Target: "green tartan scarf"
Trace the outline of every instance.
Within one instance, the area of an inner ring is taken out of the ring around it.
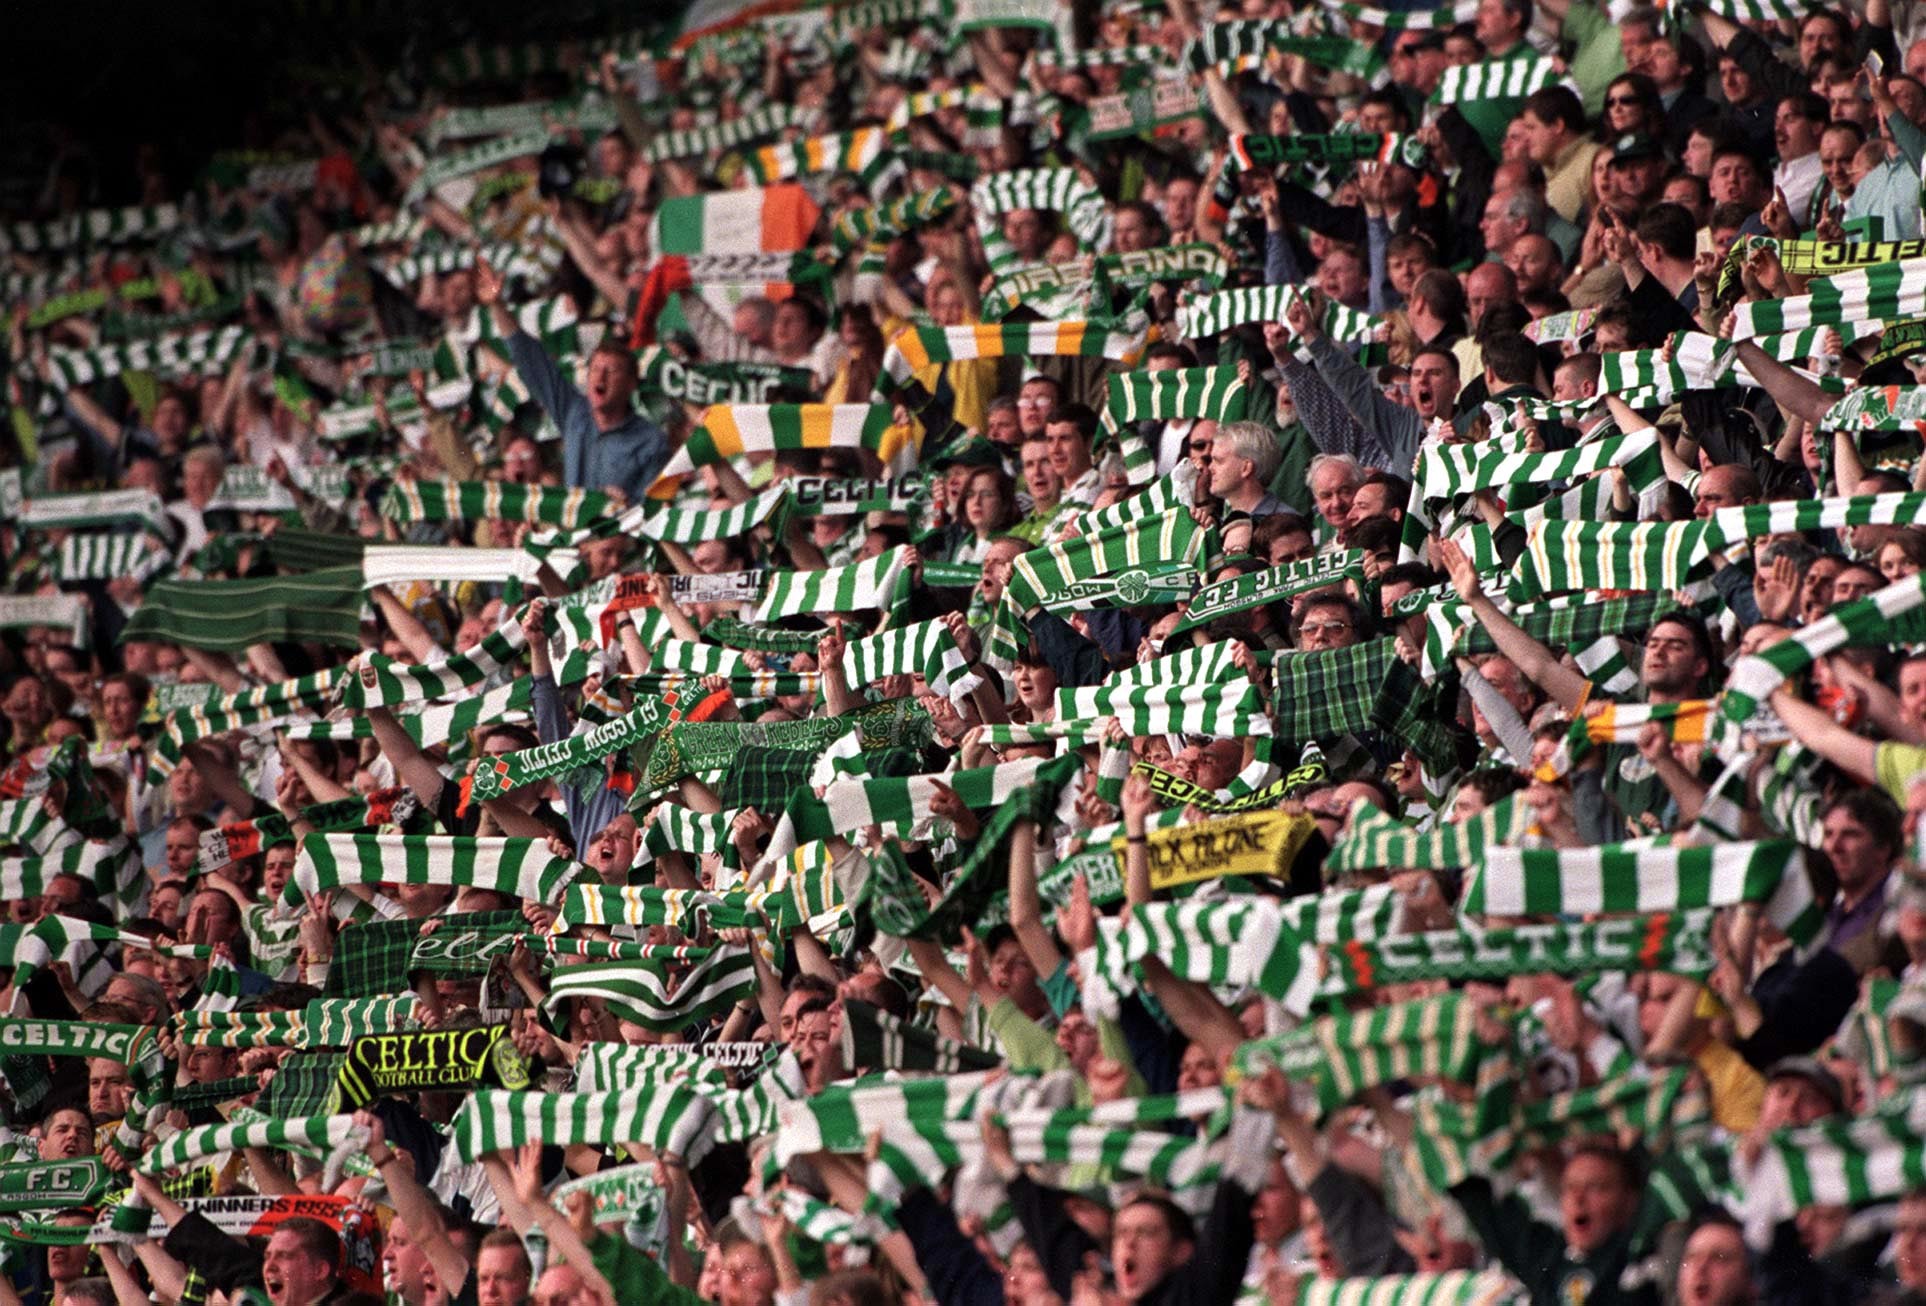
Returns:
[[[782,722],[681,722],[662,732],[648,757],[638,795],[656,794],[686,775],[726,770],[745,747],[807,751],[813,756],[854,728],[865,751],[926,747],[932,736],[929,715],[910,699],[866,706],[841,717]]]
[[[327,997],[373,997],[407,990],[418,973],[447,977],[472,977],[486,974],[496,959],[507,955],[509,947],[528,927],[518,911],[457,913],[435,918],[439,923],[434,932],[421,933],[421,922],[406,919],[365,921],[341,933],[327,979]]]
[[[148,588],[142,603],[121,632],[120,641],[161,641],[212,651],[240,652],[255,644],[317,642],[350,649],[359,647],[361,615],[364,607],[360,569],[342,568],[303,575],[232,581],[162,581]]]
[[[1001,1060],[994,1054],[910,1024],[867,1002],[848,1000],[843,1004],[842,1053],[844,1069],[862,1071],[890,1069],[940,1074],[950,1074],[996,1069]]]
[[[1081,761],[1073,756],[1056,759],[1036,771],[1034,781],[998,805],[961,861],[951,870],[941,899],[926,907],[898,846],[891,843],[870,860],[868,878],[850,905],[860,927],[865,921],[890,937],[954,942],[965,928],[973,927],[1004,884],[998,881],[997,872],[1003,871],[1007,882],[1007,842],[1019,822],[1041,820],[1054,810],[1059,792],[1081,769]]]
[[[1393,639],[1385,638],[1339,649],[1280,654],[1272,661],[1274,734],[1280,742],[1295,745],[1314,740],[1321,743],[1379,731],[1415,750],[1428,769],[1441,772],[1456,766],[1455,682],[1423,679],[1418,670],[1397,657]]]
[[[334,1049],[296,1049],[285,1056],[257,1103],[258,1108],[270,1118],[287,1118],[328,1114],[346,1052]],[[346,931],[342,941],[353,931]]]

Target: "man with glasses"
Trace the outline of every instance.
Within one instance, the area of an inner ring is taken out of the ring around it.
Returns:
[[[1046,418],[1051,409],[1056,406],[1061,392],[1060,384],[1053,378],[1041,375],[1032,375],[1023,381],[1016,401],[1019,426],[1025,440],[1042,435]]]

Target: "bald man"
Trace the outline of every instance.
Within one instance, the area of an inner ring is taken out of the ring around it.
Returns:
[[[1518,296],[1525,298],[1547,294],[1557,289],[1563,281],[1563,260],[1556,243],[1546,236],[1528,233],[1516,238],[1507,250],[1503,261],[1515,278]]]

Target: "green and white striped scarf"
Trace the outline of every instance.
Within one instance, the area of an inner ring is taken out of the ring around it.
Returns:
[[[1728,677],[1720,713],[1728,722],[1743,723],[1786,681],[1810,668],[1820,658],[1839,648],[1882,644],[1892,641],[1891,621],[1917,609],[1926,598],[1926,573],[1904,578],[1876,592],[1837,607],[1824,618],[1800,630],[1786,640],[1739,660]]]
[[[167,551],[145,535],[75,534],[63,540],[55,565],[55,576],[61,583],[129,577],[143,584],[172,565]]]
[[[1298,1277],[1296,1296],[1282,1306],[1500,1306],[1521,1306],[1526,1301],[1510,1278],[1499,1270],[1418,1273],[1359,1278],[1328,1279],[1307,1275]],[[1336,7],[1346,11],[1365,7],[1342,2]]]
[[[1449,104],[1524,98],[1557,82],[1562,77],[1558,63],[1546,55],[1534,58],[1502,59],[1445,68],[1431,99],[1433,103]]]
[[[47,253],[83,245],[119,244],[152,240],[174,231],[187,221],[187,215],[175,204],[92,209],[43,222],[17,221],[0,226],[0,252],[27,254]]]
[[[931,691],[949,697],[965,676],[965,662],[947,626],[940,620],[929,620],[847,643],[842,665],[846,683],[853,687],[873,685],[888,675],[921,675],[928,683]]]
[[[552,973],[546,1005],[552,1015],[569,998],[593,998],[601,1001],[620,1018],[656,1032],[677,1032],[721,1014],[756,990],[754,955],[746,948],[717,949],[683,974],[664,963],[613,962],[560,966]]]
[[[1734,1209],[1746,1226],[1749,1240],[1763,1246],[1776,1226],[1801,1210],[1818,1204],[1857,1207],[1900,1198],[1926,1182],[1926,1097],[1916,1090],[1908,1096],[1884,1104],[1877,1114],[1858,1118],[1838,1117],[1800,1128],[1780,1130],[1768,1135],[1761,1155],[1749,1171],[1734,1172]]]
[[[1491,448],[1484,444],[1451,444],[1431,446],[1420,455],[1415,475],[1424,498],[1448,499],[1490,488],[1571,480],[1614,467],[1623,467],[1635,483],[1648,483],[1665,479],[1655,427],[1634,434],[1585,444],[1557,452],[1537,453]]]
[[[400,523],[428,521],[458,522],[484,520],[514,521],[575,530],[609,514],[610,504],[606,496],[592,491],[515,484],[501,481],[430,481],[398,479],[392,482],[380,505],[381,516]]]
[[[366,654],[362,663],[341,684],[342,701],[348,708],[361,709],[449,697],[488,680],[506,675],[525,649],[526,639],[518,621],[512,621],[486,637],[470,651],[431,664],[407,664],[377,653]]]
[[[1914,386],[1856,387],[1831,406],[1821,420],[1820,427],[1822,431],[1917,431],[1919,423],[1926,420],[1926,387]]]
[[[911,1024],[871,1004],[853,999],[843,1002],[842,1053],[844,1068],[852,1070],[900,1070],[940,1074],[953,1074],[996,1069],[1001,1063],[997,1055]]]
[[[1807,500],[1785,500],[1720,509],[1711,516],[1707,547],[1720,550],[1763,536],[1838,529],[1858,525],[1926,525],[1926,493],[1893,493]]]
[[[451,1136],[456,1155],[466,1164],[495,1152],[539,1142],[552,1146],[641,1144],[697,1165],[713,1145],[714,1106],[707,1097],[687,1085],[666,1085],[647,1093],[551,1093],[486,1090],[471,1093],[453,1120]]]
[[[1685,587],[1692,574],[1705,563],[1712,548],[1709,526],[1703,522],[1605,522],[1546,520],[1529,526],[1527,546],[1514,571],[1510,587],[1512,598],[1527,599],[1561,591],[1591,589],[1676,591]]]
[[[1397,870],[1415,869],[1438,870],[1458,869],[1476,865],[1488,849],[1522,839],[1530,826],[1529,809],[1514,797],[1507,797],[1465,823],[1440,826],[1427,831],[1412,830],[1362,798],[1354,805],[1348,829],[1334,842],[1325,860],[1326,873],[1384,869]]]
[[[1132,737],[1181,734],[1228,738],[1271,735],[1273,729],[1262,692],[1248,677],[1228,683],[1167,686],[1100,685],[1058,690],[1056,704],[1058,719],[1094,722],[1103,717],[1116,717]]]
[[[478,696],[398,715],[396,720],[420,748],[432,748],[462,737],[479,728],[532,719],[532,682],[523,678]],[[358,714],[339,720],[293,723],[286,728],[290,738],[345,741],[374,738],[372,723],[366,715]]]
[[[183,1168],[209,1157],[251,1148],[315,1149],[328,1154],[365,1141],[365,1133],[356,1130],[351,1115],[337,1115],[265,1120],[251,1123],[207,1125],[183,1131],[157,1144],[137,1163],[140,1174],[155,1175]]]
[[[783,486],[775,486],[742,503],[720,510],[685,509],[657,502],[640,504],[623,514],[620,528],[623,533],[685,545],[744,536],[767,520],[791,500]]]
[[[1353,940],[1329,949],[1332,986],[1350,992],[1430,979],[1503,981],[1514,976],[1552,973],[1577,976],[1614,971],[1659,971],[1703,977],[1714,965],[1710,934],[1712,912],[1661,913],[1639,919],[1620,917],[1585,923],[1530,924],[1507,929],[1482,929],[1468,925],[1450,930],[1389,936],[1372,941]]]
[[[122,835],[110,840],[87,840],[54,845],[38,856],[0,857],[0,897],[12,900],[36,900],[44,895],[54,879],[65,874],[81,878],[100,900],[131,907],[140,894],[140,855],[138,846]]]
[[[1118,526],[1019,555],[1013,565],[1003,602],[1021,615],[1031,614],[1051,596],[1081,581],[1089,581],[1121,571],[1159,564],[1197,565],[1211,537],[1184,508],[1173,508],[1157,516],[1135,519]]]
[[[1248,396],[1234,365],[1112,374],[1108,384],[1108,402],[1103,415],[1105,426],[1113,430],[1145,420],[1208,418],[1222,422],[1243,420]]]
[[[848,172],[867,178],[874,176],[879,165],[890,161],[885,153],[886,133],[882,127],[869,126],[761,147],[744,155],[750,171],[763,186],[796,177],[825,173]]]
[[[1001,272],[1015,265],[1016,251],[1003,236],[995,217],[1017,209],[1047,210],[1062,214],[1072,234],[1086,250],[1107,243],[1111,218],[1102,193],[1069,168],[1037,168],[994,173],[980,178],[971,189],[970,199],[992,271]]]
[[[530,838],[480,838],[476,837],[316,833],[303,839],[300,858],[280,900],[285,910],[296,908],[311,894],[352,884],[376,885],[386,882],[477,887],[540,903],[552,903],[584,868],[578,863],[551,855],[543,841]]]
[[[828,612],[837,613],[875,610],[890,613],[906,598],[910,575],[903,565],[903,545],[875,557],[845,566],[813,571],[778,570],[770,575],[768,588],[752,619],[759,623],[770,623],[786,617]]]
[[[244,327],[229,326],[116,343],[103,343],[90,348],[53,348],[47,355],[48,384],[62,392],[132,371],[148,371],[169,379],[204,371],[225,369],[252,338]]]
[[[1926,259],[1909,259],[1811,280],[1804,295],[1764,301],[1741,301],[1734,310],[1732,340],[1742,341],[1811,327],[1915,317],[1926,312]]]
[[[1771,840],[1709,847],[1663,847],[1612,845],[1567,849],[1489,848],[1468,879],[1461,908],[1467,916],[1570,916],[1592,913],[1643,914],[1735,905],[1742,902],[1763,903],[1767,917],[1799,945],[1810,943],[1825,922],[1825,909],[1814,897],[1801,846],[1789,840]]]
[[[732,149],[775,135],[790,127],[802,124],[806,118],[805,112],[798,107],[786,104],[775,104],[756,109],[724,122],[684,129],[664,131],[654,134],[642,153],[645,161],[658,162],[701,156]]]
[[[915,193],[879,206],[851,210],[838,215],[830,229],[830,242],[840,254],[875,241],[888,240],[941,218],[955,208],[957,200],[948,190],[932,190]]]
[[[1476,1038],[1473,1007],[1461,994],[1447,993],[1439,996],[1323,1018],[1281,1036],[1244,1043],[1236,1052],[1234,1063],[1244,1074],[1256,1074],[1273,1065],[1293,1079],[1313,1085],[1321,1112],[1334,1110],[1364,1090],[1403,1079],[1438,1078],[1467,1083],[1486,1052]]]
[[[1287,308],[1305,293],[1299,286],[1268,285],[1222,290],[1193,299],[1178,310],[1174,332],[1179,339],[1198,340],[1215,336],[1236,327],[1254,323],[1284,322]],[[1382,319],[1330,300],[1327,304],[1321,327],[1333,340],[1352,347],[1370,343]]]
[[[660,925],[674,928],[691,937],[709,929],[751,928],[764,929],[786,910],[793,912],[793,900],[786,894],[762,890],[718,891],[662,889],[652,885],[610,886],[578,880],[563,891],[557,926]]]

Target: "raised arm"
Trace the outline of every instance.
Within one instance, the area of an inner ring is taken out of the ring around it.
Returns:
[[[1567,711],[1576,711],[1588,693],[1589,683],[1582,675],[1562,664],[1544,645],[1516,625],[1482,590],[1472,563],[1460,547],[1449,539],[1435,542],[1435,558],[1445,569],[1454,588],[1508,659],[1549,694]]]
[[[471,1272],[468,1258],[450,1241],[434,1202],[415,1177],[411,1153],[405,1161],[401,1153],[387,1144],[381,1119],[365,1111],[356,1113],[356,1125],[370,1130],[366,1153],[385,1184],[396,1211],[406,1223],[411,1240],[422,1249],[442,1284],[463,1285]]]

